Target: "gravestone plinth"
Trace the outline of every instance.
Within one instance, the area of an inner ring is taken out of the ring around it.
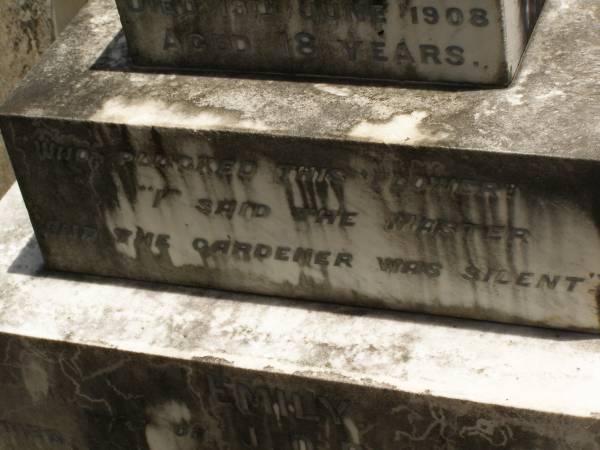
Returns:
[[[2,129],[47,266],[51,269],[218,288],[263,294],[598,332],[600,328],[600,303],[599,103],[593,93],[600,91],[600,9],[582,0],[553,0],[548,3],[519,79],[511,89],[456,92],[137,72],[129,62],[116,8],[105,0],[94,2],[2,109]]]
[[[530,35],[545,0],[512,0],[458,1],[451,4],[442,0],[413,1],[401,0],[205,0],[116,0],[134,61],[139,66],[157,66],[194,69],[337,76],[399,81],[414,81],[492,85],[507,85],[514,76]]]
[[[193,289],[186,289],[47,272],[44,268],[18,189],[14,188],[0,203],[0,407],[0,441],[5,449],[76,450],[395,450],[402,449],[521,450],[598,449],[600,398],[595,394],[600,381],[600,341],[588,335],[338,306]]]

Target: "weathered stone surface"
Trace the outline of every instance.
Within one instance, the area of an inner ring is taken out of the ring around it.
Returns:
[[[134,72],[128,64],[117,14],[109,0],[92,3],[72,30],[4,107],[2,126],[47,265],[53,269],[213,287],[257,293],[591,331],[599,331],[600,237],[599,181],[600,105],[592,94],[600,90],[600,5],[574,0],[551,0],[518,81],[508,90],[450,92]],[[569,50],[576,41],[581,51]]]
[[[54,26],[57,33],[61,33],[81,8],[88,0],[61,0],[52,2],[52,7]]]
[[[5,99],[12,88],[36,62],[40,54],[52,42],[54,35],[51,10],[49,2],[36,0],[25,0],[18,2],[1,0],[0,5],[0,50],[0,81],[0,99]]]
[[[17,189],[13,188],[0,204],[0,441],[5,449],[134,450],[400,450],[498,450],[600,450],[600,399],[595,393],[600,382],[600,340],[588,335],[329,305],[193,289],[176,289],[158,285],[54,273],[42,269],[42,260]]]
[[[14,174],[12,170],[8,156],[6,152],[3,140],[0,135],[0,198],[14,182]]]
[[[51,19],[49,2],[37,0],[27,0],[18,2],[7,0],[0,0],[0,103],[6,98],[9,92],[37,60],[41,52],[49,45],[53,38],[53,31]],[[0,136],[0,198],[14,182],[14,177],[2,139]]]
[[[65,26],[83,4],[85,0],[62,0],[58,2],[52,2],[48,0],[0,0],[0,104],[4,100],[17,83],[37,61],[41,53],[48,47],[55,37]],[[1,135],[0,138],[0,198],[14,182],[14,175],[9,162]]]
[[[134,61],[141,66],[153,66],[249,72],[261,72],[340,76],[390,80],[504,85],[509,84],[515,74],[529,37],[545,0],[496,0],[447,2],[442,0],[116,0]]]

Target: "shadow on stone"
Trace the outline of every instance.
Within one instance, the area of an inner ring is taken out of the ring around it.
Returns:
[[[558,341],[572,341],[599,340],[600,336],[590,334],[514,325],[510,325],[479,320],[463,319],[407,312],[394,311],[355,306],[338,305],[311,301],[282,298],[176,285],[82,274],[45,269],[37,241],[33,235],[7,270],[10,273],[46,278],[49,280],[58,279],[84,283],[138,289],[169,294],[177,294],[192,297],[205,297],[237,302],[250,302],[261,305],[291,308],[344,315],[376,318],[383,321],[395,321],[450,328],[473,330],[482,332]]]

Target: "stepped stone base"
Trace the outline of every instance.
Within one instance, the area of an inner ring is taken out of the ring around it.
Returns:
[[[142,73],[131,67],[115,4],[110,0],[96,0],[86,8],[74,25],[2,109],[0,123],[46,264],[54,269],[341,303],[596,332],[600,331],[600,211],[599,104],[594,94],[600,90],[600,6],[584,0],[549,0],[541,17],[520,76],[510,90],[442,91],[162,73]]]
[[[14,187],[0,203],[0,440],[3,449],[78,450],[400,450],[482,450],[503,449],[526,450],[600,449],[600,398],[596,394],[600,379],[600,340],[589,335],[302,302],[194,289],[172,289],[164,286],[50,272],[42,268],[42,260],[18,190]]]

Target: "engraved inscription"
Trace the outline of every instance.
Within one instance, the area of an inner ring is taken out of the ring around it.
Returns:
[[[512,227],[500,225],[489,225],[473,223],[460,223],[437,218],[430,218],[402,212],[396,212],[384,223],[384,230],[389,232],[394,230],[424,235],[439,236],[445,238],[456,239],[462,236],[469,238],[479,237],[482,239],[490,241],[516,241],[528,244],[531,233],[528,229]]]
[[[346,173],[342,170],[334,168],[307,166],[279,165],[279,180],[283,183],[289,208],[293,218],[297,221],[305,221],[309,220],[317,224],[338,225],[342,227],[354,226],[358,213],[346,210],[346,200],[344,192],[344,187],[347,177]]]
[[[131,240],[134,239],[137,244],[151,250],[154,249],[161,254],[166,254],[171,246],[170,241],[170,235],[163,233],[156,233],[145,230],[138,226],[135,231],[119,227],[113,229],[114,240],[116,244],[128,245],[132,244]]]
[[[305,73],[325,73],[330,75],[359,76],[388,79],[424,79],[459,82],[501,84],[509,77],[512,63],[507,63],[508,52],[504,41],[502,3],[486,0],[473,4],[452,4],[439,0],[282,0],[119,0],[121,11],[130,22],[143,21],[155,24],[153,29],[157,36],[147,43],[136,36],[136,48],[152,60],[199,68],[220,69],[225,66],[234,70]],[[510,23],[511,33],[519,33],[522,40],[527,40],[527,34]],[[534,23],[540,11],[536,8],[529,22]]]
[[[95,148],[87,142],[70,136],[62,136],[52,131],[45,130],[35,136],[31,143],[41,163],[74,164],[78,164],[91,167],[92,169],[96,169],[101,166],[104,161],[102,154]]]
[[[233,199],[214,201],[207,198],[203,198],[198,200],[196,207],[197,210],[206,216],[219,215],[231,219],[236,215],[246,218],[263,218],[268,217],[271,213],[271,209],[269,206],[259,203],[246,201],[240,203]]]
[[[78,240],[82,242],[87,242],[96,240],[98,233],[97,227],[79,225],[77,224],[68,224],[55,221],[53,222],[48,222],[43,229],[44,233],[50,236],[60,236]]]
[[[135,148],[145,151],[126,151],[128,143],[115,136],[115,148],[103,152],[103,164],[77,181],[78,199],[67,208],[79,207],[89,223],[72,222],[49,209],[36,229],[58,255],[66,242],[85,253],[103,245],[100,254],[121,261],[102,270],[107,274],[125,265],[133,276],[148,277],[159,271],[161,279],[226,289],[231,288],[272,295],[287,295],[322,300],[370,305],[382,302],[394,309],[415,309],[444,313],[454,306],[476,317],[513,317],[564,325],[560,311],[567,305],[578,311],[576,321],[595,328],[600,272],[596,256],[600,250],[594,214],[590,214],[589,197],[575,185],[560,192],[546,187],[557,185],[544,168],[525,160],[497,167],[474,151],[465,162],[447,157],[432,159],[430,149],[420,153],[369,151],[357,142],[330,158],[330,144],[302,142],[303,152],[267,151],[261,142],[236,135],[233,144],[196,136],[181,141],[169,132],[159,136],[140,131]],[[89,141],[46,131],[30,138],[32,142],[53,142],[32,152],[36,161],[44,161],[45,174],[69,183],[64,173],[80,166],[74,149],[95,148]],[[525,164],[534,177],[526,180],[518,178]],[[84,191],[88,179],[92,189]]]
[[[202,175],[215,175],[219,177],[226,177],[235,176],[243,180],[249,180],[255,175],[257,168],[257,162],[250,160],[234,161],[236,160],[218,158],[201,154],[192,156],[184,155],[165,155],[142,152],[140,153],[122,152],[116,155],[116,161],[118,165],[136,164],[141,167],[154,167],[160,169],[174,169],[184,172],[192,171]]]
[[[582,283],[586,281],[586,277],[581,277],[569,275],[541,274],[530,272],[521,272],[513,273],[509,270],[497,268],[487,268],[483,269],[473,266],[467,266],[462,276],[466,281],[503,285],[513,285],[525,288],[533,288],[551,290],[559,289],[568,292],[573,292]]]
[[[183,50],[198,53],[213,51],[222,52],[247,52],[252,50],[252,44],[249,38],[243,35],[237,34],[212,34],[192,33],[181,38],[179,38],[172,29],[165,30],[163,49],[166,51],[173,50]]]
[[[322,209],[316,210],[312,208],[293,208],[292,213],[295,220],[302,221],[306,220],[310,218],[317,224],[325,224],[332,225],[336,224],[342,227],[355,226],[355,219],[358,213],[345,211],[341,210],[335,211],[327,209]]]
[[[460,26],[465,23],[465,19],[471,25],[477,27],[485,27],[490,24],[487,10],[480,8],[472,8],[465,10],[455,7],[441,9],[431,6],[421,7],[410,7],[411,23],[414,24],[424,23],[430,25],[437,25],[444,22],[453,26]]]
[[[422,44],[416,45],[411,49],[404,39],[397,42],[388,43],[384,41],[371,40],[367,42],[356,40],[351,36],[345,39],[338,39],[339,47],[338,52],[350,61],[356,61],[360,56],[374,62],[392,62],[399,65],[406,64],[413,66],[417,63],[425,65],[429,64],[438,65],[447,64],[451,66],[460,66],[465,63],[464,50],[461,46],[455,45],[439,46],[431,44]],[[294,40],[293,54],[299,57],[314,57],[329,45],[329,40],[320,40],[317,36],[305,31],[294,34],[293,39],[285,35],[284,38],[288,49],[287,42]]]
[[[246,420],[238,422],[242,424],[241,436],[246,447],[258,449],[272,448],[272,443],[276,441],[276,436],[281,436],[283,430],[289,430],[285,439],[292,450],[305,450],[330,449],[332,436],[340,435],[340,450],[367,450],[361,444],[357,425],[351,414],[351,405],[347,400],[335,401],[321,395],[316,395],[311,390],[293,391],[260,385],[252,386],[228,378],[207,375],[208,395],[211,403],[217,407],[231,407]],[[327,433],[322,435],[323,429],[327,429]]]
[[[430,278],[436,278],[440,276],[442,269],[442,265],[439,263],[433,263],[422,261],[413,261],[400,258],[379,257],[377,258],[380,270],[392,274],[424,275]]]
[[[253,244],[251,243],[228,240],[216,240],[210,243],[207,239],[201,238],[195,238],[192,243],[192,247],[203,257],[229,256],[246,261],[272,259],[279,261],[292,262],[296,263],[302,266],[309,266],[313,264],[319,266],[347,267],[351,269],[353,257],[351,253],[343,252],[336,253],[328,250],[320,250],[304,247],[293,248],[289,246],[277,246],[260,243]]]

